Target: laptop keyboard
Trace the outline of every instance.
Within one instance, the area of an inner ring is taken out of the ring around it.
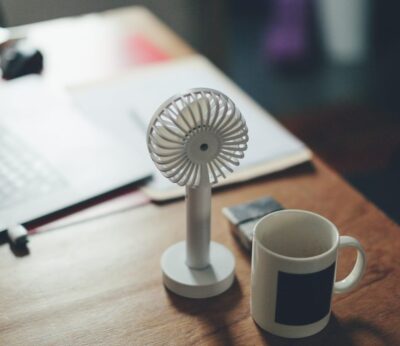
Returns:
[[[5,128],[0,126],[0,209],[5,207],[12,206],[38,195],[45,194],[58,188],[65,184],[63,177],[43,158],[39,155],[17,136]]]

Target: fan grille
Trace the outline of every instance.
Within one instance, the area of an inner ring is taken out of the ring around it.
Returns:
[[[157,110],[149,125],[148,132],[148,149],[152,159],[162,174],[173,182],[182,186],[186,185],[195,187],[199,185],[201,176],[205,171],[211,184],[216,184],[221,177],[225,178],[227,173],[233,171],[232,166],[238,166],[240,159],[244,157],[244,152],[247,148],[248,136],[247,125],[240,112],[231,99],[219,91],[208,89],[201,88],[190,90],[185,93],[170,98]]]

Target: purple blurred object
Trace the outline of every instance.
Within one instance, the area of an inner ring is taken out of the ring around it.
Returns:
[[[310,0],[272,0],[271,5],[272,13],[271,24],[265,35],[264,51],[267,58],[272,61],[278,63],[294,63],[302,60],[307,56],[309,47],[309,40],[307,27],[310,7]]]

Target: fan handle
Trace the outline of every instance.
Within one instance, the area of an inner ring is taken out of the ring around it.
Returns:
[[[206,267],[210,264],[210,232],[211,198],[211,185],[209,181],[207,168],[206,165],[202,165],[200,173],[200,184],[196,187],[186,186],[186,221],[187,225],[186,254],[186,263],[190,268],[197,269],[202,269]]]

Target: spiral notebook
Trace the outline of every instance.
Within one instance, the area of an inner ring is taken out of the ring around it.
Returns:
[[[304,144],[285,129],[266,111],[262,108],[203,56],[194,55],[184,58],[140,67],[113,79],[71,90],[71,94],[74,101],[81,110],[99,126],[115,133],[132,150],[132,160],[135,160],[135,154],[140,153],[140,157],[146,157],[149,163],[153,164],[147,152],[146,143],[146,132],[147,126],[152,116],[161,103],[173,95],[195,87],[205,87],[219,90],[229,96],[240,110],[246,120],[249,131],[249,138],[248,149],[239,167],[228,178],[221,181],[218,185],[224,185],[247,181],[263,175],[283,170],[310,160],[311,152]],[[183,188],[173,184],[161,175],[154,166],[153,180],[143,188],[151,199],[157,201],[163,201],[183,196],[185,192]],[[137,132],[137,128],[141,129],[141,141],[133,140],[132,134]],[[142,164],[141,159],[136,164]]]

